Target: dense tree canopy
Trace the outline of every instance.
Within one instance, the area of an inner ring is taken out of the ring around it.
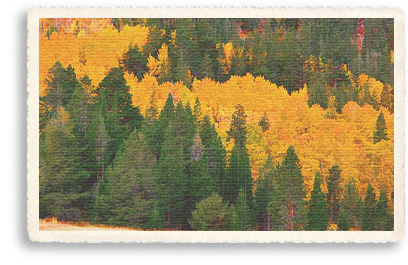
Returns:
[[[394,69],[393,19],[275,19],[269,18],[187,19],[165,18],[61,19],[40,19],[40,131],[40,218],[54,217],[64,221],[87,221],[98,224],[156,230],[314,230],[393,230],[394,154]]]

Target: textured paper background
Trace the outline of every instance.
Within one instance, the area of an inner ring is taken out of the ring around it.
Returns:
[[[61,8],[37,8],[31,10],[28,17],[28,128],[28,177],[28,208],[27,212],[29,237],[32,241],[51,242],[384,242],[397,241],[403,237],[404,229],[404,140],[404,59],[405,54],[404,37],[404,15],[399,9],[362,9],[358,8],[342,9],[314,8],[310,9],[280,8],[73,8],[69,9]],[[262,231],[228,232],[224,231],[214,232],[173,231],[39,231],[39,205],[38,201],[39,187],[39,107],[39,46],[38,19],[47,17],[75,18],[130,17],[204,17],[218,18],[231,17],[289,17],[330,18],[349,18],[354,17],[377,18],[394,18],[395,90],[395,109],[394,124],[395,128],[394,159],[394,191],[395,195],[394,216],[394,231],[386,232],[364,232],[360,231],[336,232],[282,232]]]

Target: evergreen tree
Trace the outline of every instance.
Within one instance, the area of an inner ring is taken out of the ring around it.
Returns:
[[[246,199],[246,195],[243,188],[241,187],[239,191],[239,194],[236,202],[234,206],[231,207],[231,224],[230,228],[231,230],[240,231],[246,231],[252,229],[253,225],[252,218],[252,214],[251,210],[250,210]]]
[[[263,132],[267,131],[270,127],[269,121],[265,112],[264,114],[261,118],[258,124],[262,129]]]
[[[178,60],[176,70],[174,76],[174,81],[176,82],[181,81],[187,88],[191,89],[192,83],[192,79],[190,75],[189,74],[189,69],[184,57],[185,55],[184,56],[185,53],[182,48],[179,48],[178,56]]]
[[[159,207],[157,202],[155,202],[153,208],[152,208],[148,224],[147,225],[148,229],[155,230],[163,230],[165,227],[165,222],[164,215]]]
[[[246,135],[247,131],[246,124],[246,116],[244,108],[242,105],[238,104],[235,108],[235,110],[232,116],[230,127],[229,131],[227,131],[228,137],[228,139],[232,138],[234,139],[236,144],[238,143],[244,146],[245,146],[246,142]]]
[[[330,213],[330,220],[331,222],[336,223],[339,214],[340,206],[341,195],[340,192],[340,184],[342,180],[341,175],[341,171],[339,167],[340,166],[334,165],[329,169],[329,174],[327,187],[328,191],[327,196],[327,205],[329,209]]]
[[[62,107],[66,108],[67,105],[70,101],[75,91],[75,89],[79,84],[74,69],[69,65],[66,69],[62,66],[61,62],[57,61],[48,71],[48,76],[45,81],[47,85],[46,90],[45,96],[40,97],[40,131],[44,129],[46,125],[58,110]]]
[[[152,176],[156,165],[156,161],[150,148],[144,139],[143,135],[134,130],[130,135],[128,140],[124,143],[123,148],[118,154],[115,159],[112,166],[107,170],[106,175],[107,182],[110,183],[107,194],[111,205],[111,214],[109,220],[109,225],[124,226],[139,228],[147,228],[151,212],[149,210],[153,208],[155,201],[155,197],[158,192],[154,190],[154,184]],[[96,208],[102,208],[97,205]]]
[[[136,43],[133,47],[130,43],[128,51],[123,55],[123,59],[119,62],[124,71],[129,73],[132,74],[137,77],[139,82],[142,80],[144,75],[147,70],[147,57],[143,55]]]
[[[303,177],[301,173],[301,166],[297,155],[293,146],[289,146],[284,159],[280,167],[279,166],[275,187],[274,197],[275,205],[273,206],[273,210],[279,217],[279,223],[275,226],[281,230],[287,230],[291,231],[304,229],[307,225],[306,212],[304,198],[307,196],[303,184]]]
[[[128,138],[130,132],[134,129],[140,129],[143,118],[140,113],[139,108],[132,106],[131,96],[129,92],[129,86],[127,86],[123,71],[119,68],[112,68],[110,71],[101,82],[96,90],[98,103],[103,109],[103,117],[104,115],[106,129],[110,138],[108,145],[107,152],[108,161],[112,161],[124,140]]]
[[[373,231],[376,229],[375,225],[376,217],[375,213],[376,203],[376,195],[374,190],[370,183],[369,185],[368,183],[366,194],[364,201],[363,218],[362,227],[362,231]]]
[[[349,231],[350,229],[350,218],[349,214],[350,214],[348,210],[344,208],[341,208],[339,214],[339,216],[337,222],[338,230],[343,231]]]
[[[162,110],[159,116],[157,121],[153,122],[149,128],[145,133],[149,143],[152,145],[155,155],[159,160],[162,149],[162,146],[164,141],[167,128],[171,119],[173,119],[175,109],[174,108],[173,98],[171,93],[169,92],[168,97]]]
[[[189,221],[190,225],[194,230],[213,231],[223,231],[227,229],[230,223],[230,211],[228,205],[224,203],[222,197],[219,195],[214,193],[209,197],[203,200],[197,204],[196,209],[192,213],[192,217]]]
[[[307,215],[307,219],[308,223],[307,230],[314,231],[325,231],[328,226],[330,218],[327,206],[325,195],[321,190],[321,184],[320,175],[318,172],[315,174],[315,178],[313,188],[311,195],[311,198],[309,202],[309,207]]]
[[[69,119],[69,115],[61,108],[50,121],[44,130],[44,137],[40,160],[40,174],[39,181],[40,196],[39,200],[40,218],[51,217],[56,217],[61,221],[86,221],[89,216],[89,208],[91,200],[88,184],[89,174],[81,165],[81,150],[78,141],[73,133],[73,127]]]
[[[353,178],[351,178],[347,184],[346,187],[341,204],[339,215],[338,225],[339,229],[344,231],[349,230],[350,227],[356,228],[359,226],[361,226],[362,220],[363,202],[358,192],[357,187]]]
[[[199,73],[198,78],[201,79],[207,78],[214,79],[214,69],[213,62],[209,54],[205,54],[202,61],[200,65],[200,69]]]
[[[392,231],[393,229],[393,224],[394,220],[392,215],[388,213],[388,199],[387,194],[385,190],[381,190],[379,198],[375,208],[375,230],[384,231]]]
[[[234,146],[231,152],[230,164],[227,170],[227,194],[226,199],[230,202],[235,203],[239,194],[239,191],[242,187],[245,193],[247,201],[252,210],[253,194],[252,192],[253,188],[253,183],[249,159],[247,150],[245,146],[242,146],[240,142],[237,142]]]
[[[220,192],[223,198],[227,198],[227,193],[226,193],[229,183],[227,183],[225,174],[225,169],[226,165],[225,160],[226,152],[223,146],[222,141],[220,137],[217,133],[214,124],[212,124],[208,115],[205,115],[202,122],[199,127],[200,137],[205,150],[207,159],[207,163],[211,179],[215,180],[217,184],[217,188]]]
[[[185,167],[188,157],[184,154],[183,140],[189,140],[183,137],[178,130],[177,124],[174,117],[169,122],[166,132],[164,141],[161,152],[158,168],[157,182],[160,192],[161,207],[164,211],[166,215],[166,227],[176,229],[186,228],[186,218],[189,214],[189,207],[185,204],[188,199],[188,178],[186,174]]]
[[[307,87],[308,87],[307,94],[308,92],[308,106],[310,107],[314,105],[314,104],[318,104],[324,109],[326,109],[328,105],[328,99],[324,74],[320,72],[315,72],[310,79],[310,81]]]
[[[373,140],[374,144],[379,142],[382,140],[389,140],[388,136],[387,129],[383,113],[381,111],[377,119],[376,126],[373,136]]]
[[[272,179],[272,175],[276,173],[276,169],[273,162],[271,157],[269,156],[264,165],[260,170],[260,174],[257,180],[255,196],[254,203],[254,208],[256,220],[256,225],[259,230],[270,231],[271,229],[271,218],[268,211],[268,205],[272,199],[273,188]]]

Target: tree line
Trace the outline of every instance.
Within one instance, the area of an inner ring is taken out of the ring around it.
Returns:
[[[288,147],[283,163],[275,163],[271,157],[265,163],[257,180],[253,180],[246,144],[247,136],[246,116],[244,106],[238,104],[232,116],[227,141],[232,141],[234,145],[229,157],[210,117],[202,114],[198,97],[192,106],[189,102],[176,101],[170,93],[164,106],[159,112],[153,87],[148,111],[143,116],[138,107],[133,107],[128,86],[124,77],[124,68],[113,67],[96,88],[91,85],[91,80],[86,76],[78,81],[73,67],[64,68],[58,61],[49,71],[46,96],[40,98],[40,218],[53,217],[63,221],[86,221],[113,226],[125,226],[143,229],[198,230],[330,230],[330,224],[336,224],[340,230],[358,229],[367,230],[393,230],[392,204],[383,190],[377,198],[370,184],[363,199],[352,179],[342,187],[341,169],[336,165],[332,166],[327,182],[327,193],[322,193],[320,175],[316,174],[311,198],[307,202],[300,165],[294,146]],[[373,135],[374,143],[388,139],[384,118],[381,112]],[[266,130],[269,126],[268,119],[260,119],[259,126]]]

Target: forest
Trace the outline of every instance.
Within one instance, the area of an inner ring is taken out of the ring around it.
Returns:
[[[262,231],[391,231],[394,227],[394,74],[393,19],[358,18],[354,19],[306,19],[239,18],[211,19],[141,18],[83,19],[48,18],[39,20],[39,119],[39,151],[40,159],[39,219],[52,218],[68,222],[86,222],[97,225],[129,227],[144,230]]]

